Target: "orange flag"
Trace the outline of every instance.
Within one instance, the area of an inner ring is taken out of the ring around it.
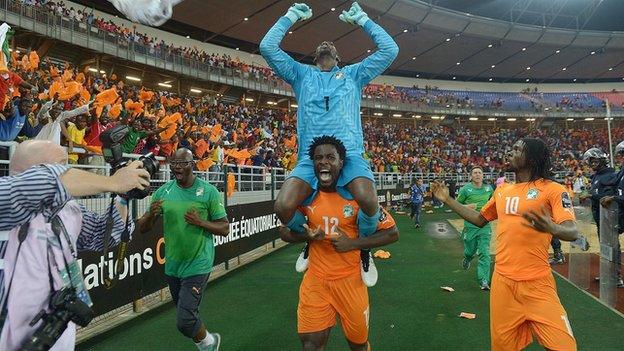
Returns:
[[[73,73],[72,70],[66,68],[62,75],[62,77],[61,77],[63,82],[67,82],[71,81],[73,77]]]
[[[113,105],[109,111],[108,114],[112,119],[116,119],[120,116],[122,108],[121,103],[116,103],[118,104]]]
[[[117,93],[115,86],[111,88],[103,91],[97,94],[94,102],[94,106],[99,107],[103,107],[107,105],[111,105],[115,103],[119,96]]]
[[[295,135],[291,136],[293,137],[284,140],[284,144],[286,148],[293,149],[296,147],[297,139]]]
[[[86,104],[90,101],[91,97],[91,95],[83,86],[80,92],[80,96],[79,105],[81,106]]]
[[[221,137],[222,133],[222,128],[221,124],[216,124],[211,130],[211,134],[210,141],[214,142],[218,141]]]
[[[59,100],[63,101],[71,99],[75,96],[79,94],[82,88],[82,87],[79,83],[74,81],[69,81],[71,82],[66,82],[63,88],[59,93]]]
[[[144,103],[142,101],[136,102],[135,102],[130,99],[128,99],[125,104],[125,109],[129,112],[134,116],[137,116],[143,112]]]
[[[232,173],[228,173],[227,182],[227,197],[231,197],[233,194],[235,190],[236,185],[235,180],[234,174]]]
[[[147,102],[150,101],[152,101],[153,98],[155,93],[152,91],[147,91],[143,89],[142,88],[139,92],[139,100]]]
[[[160,136],[162,140],[168,140],[172,138],[175,134],[177,130],[177,124],[173,123],[175,124],[170,124],[167,128],[167,129],[160,133]]]
[[[63,90],[63,84],[59,81],[61,80],[55,80],[50,86],[48,95],[49,95],[50,98],[55,98],[55,95]]]
[[[40,59],[38,53],[34,50],[33,50],[29,53],[30,69],[33,71],[39,68]]]
[[[196,164],[199,171],[205,171],[209,169],[214,163],[214,161],[209,157],[210,158],[205,158],[197,162]]]

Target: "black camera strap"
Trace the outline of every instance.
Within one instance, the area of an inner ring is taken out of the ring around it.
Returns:
[[[71,239],[63,223],[58,216],[54,216],[56,217],[52,218],[51,225],[52,230],[56,237],[59,243],[63,260],[65,266],[65,270],[67,271],[69,279],[70,285],[72,288],[76,288],[73,285],[73,278],[71,275],[71,271],[70,266],[65,256],[63,249],[62,241],[60,236],[60,232],[62,232],[69,246],[72,256],[74,259],[77,254],[72,244]]]
[[[129,215],[130,207],[128,202],[127,207],[128,206],[124,230],[121,235],[120,241],[117,252],[117,257],[114,262],[113,271],[112,269],[113,275],[112,277],[105,275],[103,279],[103,284],[107,290],[114,287],[118,281],[118,277],[123,271],[124,260],[126,255],[127,247],[130,240],[129,225]],[[111,199],[111,203],[109,207],[109,214],[107,219],[103,241],[103,250],[102,255],[106,263],[109,251],[114,223],[113,217],[114,195]]]

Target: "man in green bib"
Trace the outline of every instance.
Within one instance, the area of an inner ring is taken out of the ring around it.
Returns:
[[[479,255],[477,269],[477,279],[482,290],[489,290],[491,264],[490,249],[491,231],[489,223],[482,228],[475,226],[467,221],[464,221],[464,226],[462,234],[462,238],[464,243],[464,257],[461,264],[464,269],[469,269],[472,258],[478,253]],[[457,201],[478,211],[485,205],[492,195],[493,191],[492,186],[483,184],[483,170],[478,166],[471,169],[471,182],[465,185],[460,189]]]
[[[193,339],[199,350],[215,351],[219,349],[220,335],[216,333],[208,333],[205,326],[199,318],[199,307],[204,289],[212,270],[215,253],[213,235],[227,236],[229,232],[229,224],[220,193],[213,185],[193,175],[194,164],[192,152],[184,147],[175,152],[169,161],[171,172],[175,179],[166,183],[154,192],[150,209],[138,222],[141,232],[150,231],[158,215],[163,217],[163,229],[165,244],[165,274],[173,300],[177,309],[177,328],[185,336]]]

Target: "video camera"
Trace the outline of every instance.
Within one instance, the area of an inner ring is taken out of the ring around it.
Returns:
[[[122,143],[129,132],[129,128],[125,125],[119,125],[102,132],[100,136],[100,140],[103,144],[102,149],[105,161],[111,165],[111,174],[113,174],[119,169],[125,167],[128,163],[128,161],[123,159]],[[137,159],[143,163],[143,168],[149,172],[151,178],[155,175],[159,168],[159,164],[152,153],[149,153]],[[126,195],[127,197],[137,199],[143,199],[150,193],[148,188],[141,190],[136,188],[129,191]]]

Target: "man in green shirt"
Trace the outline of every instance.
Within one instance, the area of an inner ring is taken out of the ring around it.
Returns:
[[[464,244],[464,257],[461,264],[464,269],[469,269],[471,261],[477,252],[479,253],[477,269],[477,279],[482,290],[490,290],[489,286],[491,266],[490,248],[491,232],[490,225],[488,224],[481,228],[475,226],[467,221],[465,221],[462,236]],[[478,211],[485,205],[492,195],[493,191],[492,186],[483,184],[483,170],[478,166],[471,169],[471,182],[465,185],[460,189],[457,201]]]
[[[125,153],[133,153],[136,147],[140,140],[151,135],[158,134],[165,130],[167,127],[160,128],[150,131],[144,131],[142,125],[140,117],[136,117],[132,122],[128,132],[122,143],[122,151]]]
[[[172,174],[176,178],[166,183],[154,192],[150,209],[138,222],[141,232],[149,231],[158,216],[163,216],[163,231],[166,248],[165,253],[165,274],[173,300],[177,309],[177,328],[185,336],[193,339],[199,350],[215,351],[219,349],[220,337],[218,333],[208,333],[205,326],[199,318],[199,307],[203,292],[213,267],[215,252],[213,241],[213,235],[227,236],[229,232],[229,224],[220,193],[213,185],[193,175],[194,164],[192,152],[183,148],[176,151],[169,161]]]

